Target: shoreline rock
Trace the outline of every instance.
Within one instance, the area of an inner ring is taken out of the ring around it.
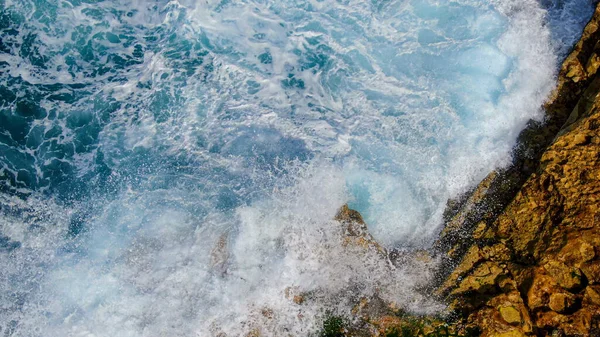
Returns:
[[[556,91],[545,106],[548,117],[545,125],[531,124],[520,136],[513,166],[494,172],[481,183],[449,220],[435,248],[437,252],[445,254],[444,264],[438,276],[443,283],[438,287],[438,294],[452,301],[451,308],[457,312],[464,325],[479,327],[483,336],[498,336],[505,334],[547,336],[600,336],[600,303],[596,294],[600,265],[598,258],[600,251],[600,97],[600,77],[597,73],[600,62],[600,5],[579,41],[562,65]]]
[[[509,167],[492,172],[470,193],[459,200],[449,202],[445,217],[446,223],[430,253],[442,257],[442,262],[431,288],[438,297],[447,301],[452,312],[448,317],[414,317],[401,312],[369,318],[370,332],[348,329],[336,336],[474,336],[495,337],[526,336],[600,336],[600,73],[600,6],[598,6],[576,45],[561,66],[555,91],[544,106],[547,117],[543,124],[532,120],[520,135],[513,153],[513,163]],[[349,235],[363,238],[363,244],[374,245],[384,253],[391,255],[370,237],[360,215],[344,206],[336,218],[348,227]]]
[[[546,116],[545,122],[530,121],[526,127],[520,134],[512,154],[513,160],[509,167],[493,171],[477,186],[459,200],[449,201],[445,216],[445,224],[433,249],[435,253],[446,255],[445,270],[452,269],[467,251],[470,245],[470,241],[475,230],[491,224],[509,204],[530,176],[538,170],[542,155],[560,133],[566,132],[566,128],[578,118],[578,112],[593,104],[600,82],[594,81],[600,62],[600,7],[597,7],[590,21],[586,26],[579,41],[563,62],[558,75],[557,86],[544,105]],[[447,275],[441,274],[439,279],[444,279]]]

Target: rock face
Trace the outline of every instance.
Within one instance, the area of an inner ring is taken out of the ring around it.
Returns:
[[[461,200],[450,203],[446,215],[446,225],[432,253],[443,256],[443,263],[438,274],[439,283],[433,286],[440,298],[447,300],[454,314],[444,322],[431,318],[418,318],[394,315],[390,310],[379,317],[370,316],[371,333],[355,334],[369,336],[403,335],[442,336],[447,335],[462,336],[472,333],[485,337],[534,336],[600,336],[600,73],[600,5],[577,45],[563,63],[555,92],[545,106],[547,119],[543,124],[531,122],[521,134],[514,152],[514,161],[510,167],[493,172],[468,195]],[[366,227],[359,214],[344,207],[337,218],[347,225],[349,236],[362,245],[374,245],[384,253],[366,232]],[[434,329],[444,326],[446,334]],[[385,307],[385,303],[377,303],[378,307]]]
[[[600,337],[600,73],[600,4],[578,43],[561,67],[556,90],[545,106],[547,120],[543,123],[531,122],[521,134],[513,154],[514,161],[510,167],[493,172],[462,200],[450,202],[445,215],[446,225],[431,253],[442,257],[443,262],[438,274],[438,283],[432,285],[440,299],[446,299],[453,314],[444,320],[424,317],[411,317],[394,310],[378,299],[362,299],[353,312],[365,329],[346,329],[335,336],[473,336],[494,337],[527,336],[579,336]],[[347,243],[373,248],[393,260],[393,254],[377,244],[369,234],[360,214],[344,206],[336,217],[347,229]]]
[[[520,145],[515,152],[515,164],[506,170],[494,172],[479,185],[472,194],[448,215],[448,224],[442,233],[436,249],[446,255],[446,270],[439,273],[443,281],[437,293],[447,298],[461,321],[468,326],[477,327],[483,336],[600,336],[600,177],[600,77],[597,73],[600,62],[600,6],[584,32],[582,38],[562,66],[556,93],[545,106],[549,120],[544,126],[533,124],[521,134]]]
[[[600,83],[594,80],[600,63],[600,13],[598,7],[591,20],[586,27],[579,42],[574,46],[573,50],[563,63],[558,77],[556,89],[545,105],[546,119],[543,123],[531,121],[521,133],[513,153],[513,163],[507,168],[492,172],[470,193],[461,200],[449,203],[446,214],[446,225],[436,245],[436,251],[445,253],[450,252],[447,270],[454,266],[456,261],[463,256],[470,245],[468,241],[476,228],[492,223],[504,210],[531,175],[539,171],[540,160],[542,156],[558,135],[567,132],[566,127],[582,117],[577,111],[591,108],[588,104],[593,104]],[[586,135],[579,135],[579,141],[585,142]]]

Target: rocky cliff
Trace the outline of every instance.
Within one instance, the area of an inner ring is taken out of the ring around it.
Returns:
[[[545,125],[532,125],[522,134],[514,165],[506,170],[492,173],[451,218],[440,239],[438,249],[449,248],[446,254],[447,266],[457,265],[438,290],[439,294],[452,301],[452,307],[467,326],[477,327],[483,336],[600,336],[600,77],[596,74],[600,63],[600,6],[584,32],[582,38],[563,64],[555,94],[545,106],[549,118]],[[510,194],[516,184],[520,186],[514,196]]]
[[[597,72],[600,65],[600,5],[578,43],[562,65],[555,92],[545,105],[547,119],[542,123],[532,121],[521,134],[514,152],[514,161],[510,167],[493,172],[462,200],[451,202],[446,213],[446,225],[431,253],[442,257],[437,284],[432,285],[438,296],[449,303],[452,314],[444,319],[421,317],[407,317],[390,310],[376,317],[369,317],[370,332],[346,329],[343,335],[410,336],[455,336],[472,334],[486,337],[533,336],[600,336],[600,76]],[[344,207],[337,218],[344,223],[357,222],[364,226],[360,215]]]

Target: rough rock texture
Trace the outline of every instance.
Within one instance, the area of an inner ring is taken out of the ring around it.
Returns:
[[[363,312],[363,322],[368,323],[369,329],[341,334],[347,336],[462,336],[472,334],[487,337],[536,336],[600,336],[600,76],[597,72],[600,65],[600,7],[598,7],[580,40],[563,64],[560,71],[556,90],[545,106],[547,117],[545,123],[531,122],[521,134],[514,152],[514,161],[510,167],[493,172],[463,199],[449,203],[445,216],[446,224],[432,253],[445,257],[438,275],[438,283],[432,286],[440,298],[447,300],[453,313],[443,322],[434,318],[415,318],[398,313],[373,299],[363,299],[353,314],[360,316]],[[366,226],[359,214],[344,207],[337,218],[348,227],[349,239],[358,244],[372,246],[387,254],[366,232]]]
[[[459,323],[449,324],[438,317],[416,317],[396,307],[395,303],[388,303],[375,295],[370,297],[362,296],[357,296],[350,317],[330,317],[324,321],[322,330],[319,335],[325,337],[336,337],[405,336],[455,336],[458,331],[465,328]],[[375,252],[388,261],[391,266],[397,263],[409,263],[414,260],[421,261],[427,261],[430,257],[427,252],[421,251],[412,252],[409,257],[401,252],[388,250],[376,242],[369,232],[367,227],[359,212],[351,209],[345,204],[338,212],[335,218],[342,225],[344,230],[343,245],[350,246],[368,251]],[[294,296],[295,303],[299,304]]]
[[[448,214],[448,224],[440,237],[436,250],[446,253],[446,270],[452,270],[449,276],[443,270],[440,275],[444,281],[438,289],[438,295],[448,298],[459,319],[468,326],[478,327],[482,336],[600,336],[600,193],[600,75],[596,75],[600,63],[600,6],[584,32],[582,38],[562,66],[556,92],[545,106],[549,119],[545,125],[532,124],[521,136],[513,167],[493,173],[477,187],[473,193]]]
[[[352,312],[354,323],[343,325],[340,318],[332,318],[333,324],[325,324],[324,336],[466,336],[503,337],[538,336],[579,336],[600,337],[600,73],[600,5],[579,41],[561,67],[555,92],[545,105],[547,119],[542,123],[532,121],[521,134],[513,154],[513,163],[510,167],[493,172],[470,193],[460,200],[449,202],[445,216],[446,225],[431,253],[444,257],[436,282],[431,288],[442,299],[446,299],[452,313],[444,318],[409,316],[377,298],[361,298]],[[374,241],[359,213],[344,206],[335,218],[346,227],[346,243],[376,250],[393,262],[396,256]]]
[[[507,168],[492,172],[470,193],[462,199],[449,202],[445,216],[446,224],[435,247],[438,252],[449,253],[444,270],[450,270],[469,248],[471,235],[476,228],[493,222],[506,207],[530,176],[538,170],[541,156],[548,147],[555,139],[559,131],[564,132],[565,123],[572,124],[579,117],[578,110],[584,109],[595,100],[594,93],[600,84],[594,81],[600,62],[600,13],[598,8],[585,29],[579,42],[574,46],[573,50],[563,63],[558,78],[556,89],[545,105],[546,119],[543,123],[531,121],[521,133],[513,153],[513,164]]]

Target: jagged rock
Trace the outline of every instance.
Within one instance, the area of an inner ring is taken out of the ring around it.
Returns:
[[[565,313],[573,308],[577,299],[572,294],[564,293],[554,293],[550,295],[549,302],[549,308],[558,313]]]
[[[345,227],[345,235],[343,245],[346,246],[350,245],[363,248],[364,249],[373,249],[383,256],[389,257],[389,252],[374,239],[369,232],[367,226],[359,212],[351,209],[346,204],[340,208],[334,219],[338,221]]]
[[[445,283],[438,288],[437,293],[438,295],[443,296],[449,294],[452,289],[457,286],[458,280],[462,278],[466,274],[475,268],[475,266],[484,260],[480,250],[477,246],[472,246],[466,254],[462,262],[452,273],[447,279]]]
[[[512,167],[491,173],[469,196],[463,197],[447,215],[448,222],[436,247],[446,258],[438,295],[450,295],[452,309],[461,314],[463,324],[480,328],[483,336],[520,336],[529,334],[546,335],[556,331],[558,335],[595,336],[600,318],[600,262],[597,250],[600,245],[600,76],[595,75],[600,66],[600,5],[577,44],[563,63],[556,90],[545,106],[548,119],[544,125],[533,123],[521,134]]]
[[[548,306],[549,297],[553,293],[561,290],[558,285],[553,278],[547,275],[537,272],[534,277],[530,287],[527,292],[528,306],[530,309],[535,310]]]
[[[498,280],[503,273],[503,269],[493,262],[487,262],[479,266],[468,276],[460,282],[459,286],[450,294],[453,296],[461,296],[469,292],[475,292],[480,294],[494,292],[498,285]]]
[[[363,219],[361,214],[357,211],[349,208],[348,205],[343,205],[338,212],[335,217],[335,220],[337,220],[344,223],[349,223],[361,225],[365,225],[365,223]]]
[[[501,262],[510,261],[512,253],[510,249],[504,244],[500,243],[490,246],[486,246],[481,249],[483,257],[488,260],[492,261],[496,261]]]
[[[547,272],[559,285],[568,290],[574,291],[579,289],[583,284],[583,276],[580,269],[574,267],[570,267],[558,261],[550,261],[544,265],[544,268]]]
[[[600,261],[594,261],[583,264],[581,267],[583,273],[586,277],[589,283],[594,284],[600,284]]]
[[[477,328],[483,337],[551,336],[574,336],[595,337],[600,335],[600,235],[600,73],[600,5],[561,68],[556,89],[544,107],[547,117],[544,123],[530,122],[519,138],[513,154],[514,160],[510,167],[490,173],[472,192],[449,204],[445,215],[446,225],[432,251],[442,256],[442,266],[438,272],[437,295],[450,301],[450,307],[456,315],[447,325],[461,335],[471,328]],[[364,336],[384,336],[404,327],[416,335],[428,333],[435,324],[409,325],[410,319],[397,315],[388,304],[362,298],[352,312],[372,327]],[[403,254],[389,253],[372,239],[360,214],[344,206],[336,217],[345,226],[347,243],[378,251],[394,260],[406,260]]]
[[[475,239],[481,239],[485,237],[486,231],[488,228],[488,227],[485,221],[482,221],[478,223],[473,232],[472,237]]]
[[[571,315],[560,314],[552,311],[539,313],[537,320],[540,328],[543,331],[550,331],[553,336],[586,336],[595,337],[599,335],[594,333],[595,327],[595,320],[593,314],[588,311],[578,311]]]
[[[577,239],[568,242],[561,250],[557,255],[558,260],[566,264],[573,265],[580,267],[584,263],[593,260],[596,256],[594,246],[587,242],[582,239]]]
[[[600,306],[600,286],[588,286],[586,289],[584,298],[589,304],[596,305]]]

